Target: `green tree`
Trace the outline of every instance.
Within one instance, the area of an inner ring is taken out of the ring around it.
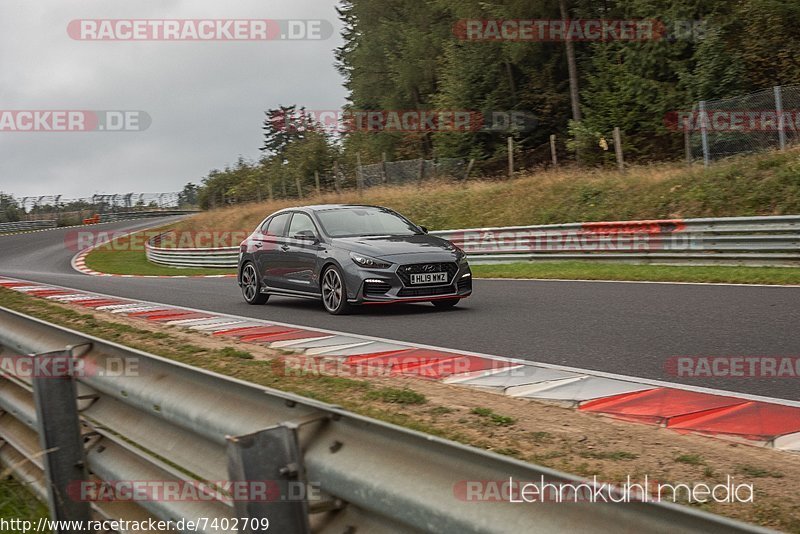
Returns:
[[[326,134],[320,130],[315,128],[307,131],[303,139],[295,141],[288,146],[285,155],[285,172],[291,179],[291,185],[296,189],[296,183],[300,183],[304,193],[308,193],[315,185],[315,173],[319,174],[322,182],[321,186],[330,187],[332,179],[331,171],[336,156],[336,152]]]
[[[185,185],[183,189],[178,195],[178,204],[181,206],[194,206],[198,205],[198,197],[199,187],[195,184],[190,182]]]
[[[10,195],[0,193],[0,222],[15,222],[21,220],[24,213],[19,207],[15,199]]]
[[[264,140],[261,150],[268,155],[283,155],[289,144],[296,140],[303,138],[311,120],[304,108],[298,108],[295,104],[267,110],[265,113],[266,117],[262,126]]]

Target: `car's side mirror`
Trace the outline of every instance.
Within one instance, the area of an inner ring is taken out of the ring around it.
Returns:
[[[420,226],[420,229],[424,232],[422,233],[428,234],[429,232],[428,228],[424,226]]]

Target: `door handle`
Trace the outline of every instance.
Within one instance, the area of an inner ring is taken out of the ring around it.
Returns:
[[[289,250],[291,248],[287,245],[283,245],[279,248],[281,248],[281,250],[285,252]]]
[[[259,242],[257,242],[253,245],[257,248],[262,248],[263,246],[263,244]]]

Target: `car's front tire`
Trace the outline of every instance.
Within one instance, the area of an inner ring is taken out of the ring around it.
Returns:
[[[452,299],[444,299],[431,301],[434,306],[441,309],[449,309],[455,307],[461,300],[457,298]]]
[[[241,285],[243,296],[246,302],[251,305],[261,305],[266,303],[269,299],[269,295],[261,293],[261,284],[257,272],[253,263],[249,262],[243,266],[241,278]]]
[[[335,266],[331,265],[324,270],[321,279],[321,285],[322,301],[326,311],[333,315],[346,315],[352,310],[347,300],[347,293],[344,278],[339,269]]]

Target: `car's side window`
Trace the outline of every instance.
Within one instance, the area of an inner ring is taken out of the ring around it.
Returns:
[[[264,221],[259,230],[261,234],[266,235],[268,231],[268,228],[272,220],[272,218],[268,218],[268,219]]]
[[[262,233],[267,236],[272,237],[281,237],[285,235],[286,226],[291,216],[291,213],[283,213],[276,216],[269,220],[265,225],[266,228],[262,228]]]
[[[292,238],[303,234],[313,236],[317,236],[317,230],[312,220],[307,214],[301,213],[294,213],[289,229],[288,236]]]

